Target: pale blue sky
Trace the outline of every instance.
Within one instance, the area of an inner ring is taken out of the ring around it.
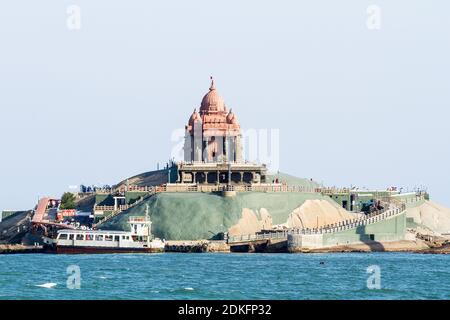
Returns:
[[[173,130],[183,127],[194,107],[198,106],[209,85],[209,76],[214,75],[219,91],[235,112],[244,128],[280,128],[280,171],[334,185],[343,186],[355,185],[382,188],[392,185],[413,187],[425,184],[436,201],[450,205],[449,101],[450,45],[449,3],[444,1],[260,1],[115,1],[111,0],[31,1],[16,0],[0,3],[0,151],[0,209],[27,209],[34,205],[38,196],[49,195],[58,196],[72,184],[112,184],[131,175],[155,169],[157,163],[169,158],[173,144],[170,140]],[[66,25],[66,8],[73,3],[81,8],[81,31],[69,31]],[[366,8],[372,4],[378,5],[382,10],[381,31],[368,30]]]

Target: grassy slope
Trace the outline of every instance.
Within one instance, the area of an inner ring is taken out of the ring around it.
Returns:
[[[267,209],[272,217],[274,225],[286,222],[289,215],[293,210],[309,199],[330,199],[319,194],[289,193],[239,193],[236,197],[228,198],[213,194],[197,193],[165,193],[153,196],[141,204],[105,223],[101,228],[108,229],[128,230],[127,219],[130,215],[144,215],[146,203],[150,210],[153,224],[152,229],[154,234],[161,238],[176,240],[191,240],[209,238],[214,234],[225,231],[232,226],[236,224],[241,217],[243,208],[251,209],[256,212],[263,208]]]
[[[266,181],[270,183],[277,178],[278,178],[279,182],[284,182],[288,184],[286,185],[293,186],[298,186],[311,188],[315,188],[320,187],[318,183],[309,179],[300,178],[284,173],[277,173],[279,174],[275,174],[267,175]]]
[[[242,209],[247,208],[257,212],[262,208],[267,209],[272,217],[274,224],[285,223],[290,213],[309,199],[325,199],[332,201],[328,197],[324,197],[318,194],[284,193],[238,193],[236,197],[226,198],[216,194],[196,193],[164,193],[153,196],[137,206],[105,223],[101,227],[105,229],[128,230],[127,219],[130,215],[143,215],[148,203],[153,224],[152,229],[154,234],[161,238],[176,240],[192,240],[209,238],[214,234],[226,231],[238,222],[242,215]],[[135,185],[153,185],[160,184],[167,176],[167,172],[163,170],[144,173],[128,179],[129,183]],[[285,182],[291,186],[299,186],[311,188],[319,187],[317,183],[309,180],[295,177],[287,174],[280,173],[266,177],[269,183],[276,178],[281,182]],[[118,184],[120,185],[126,184],[126,180]]]

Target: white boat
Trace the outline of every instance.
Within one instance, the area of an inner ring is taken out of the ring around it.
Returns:
[[[158,238],[153,238],[151,231],[151,221],[148,215],[148,206],[144,217],[140,216],[134,216],[129,218],[128,223],[132,231],[96,230],[71,230],[67,229],[58,231],[57,237],[54,242],[53,246],[57,253],[69,253],[73,254],[84,253],[134,253],[145,252],[149,253],[158,252],[163,252],[165,247],[165,242]]]

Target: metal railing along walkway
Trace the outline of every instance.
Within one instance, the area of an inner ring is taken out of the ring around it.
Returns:
[[[295,228],[271,232],[269,233],[260,234],[240,235],[228,237],[228,243],[250,242],[255,241],[277,239],[287,239],[288,234],[303,234],[301,235],[318,234],[335,233],[368,225],[382,221],[402,213],[406,210],[406,206],[401,203],[399,207],[392,205],[388,205],[388,209],[381,212],[376,212],[364,217],[341,221],[341,222],[319,228]]]

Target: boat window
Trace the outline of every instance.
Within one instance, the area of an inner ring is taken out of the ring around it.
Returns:
[[[76,236],[76,240],[83,240],[84,239],[84,235],[82,234],[77,234]]]
[[[105,237],[105,241],[113,241],[113,236],[111,235],[106,235]]]
[[[96,241],[103,241],[103,235],[96,235],[95,238]]]
[[[62,240],[66,240],[68,237],[68,235],[66,234],[60,234],[58,238],[58,239]]]
[[[74,234],[70,234],[69,236],[69,240],[73,240],[74,238]]]
[[[94,240],[94,236],[91,234],[86,234],[86,240]]]
[[[120,236],[119,238],[119,236],[115,236],[114,242],[115,241],[119,241]]]

